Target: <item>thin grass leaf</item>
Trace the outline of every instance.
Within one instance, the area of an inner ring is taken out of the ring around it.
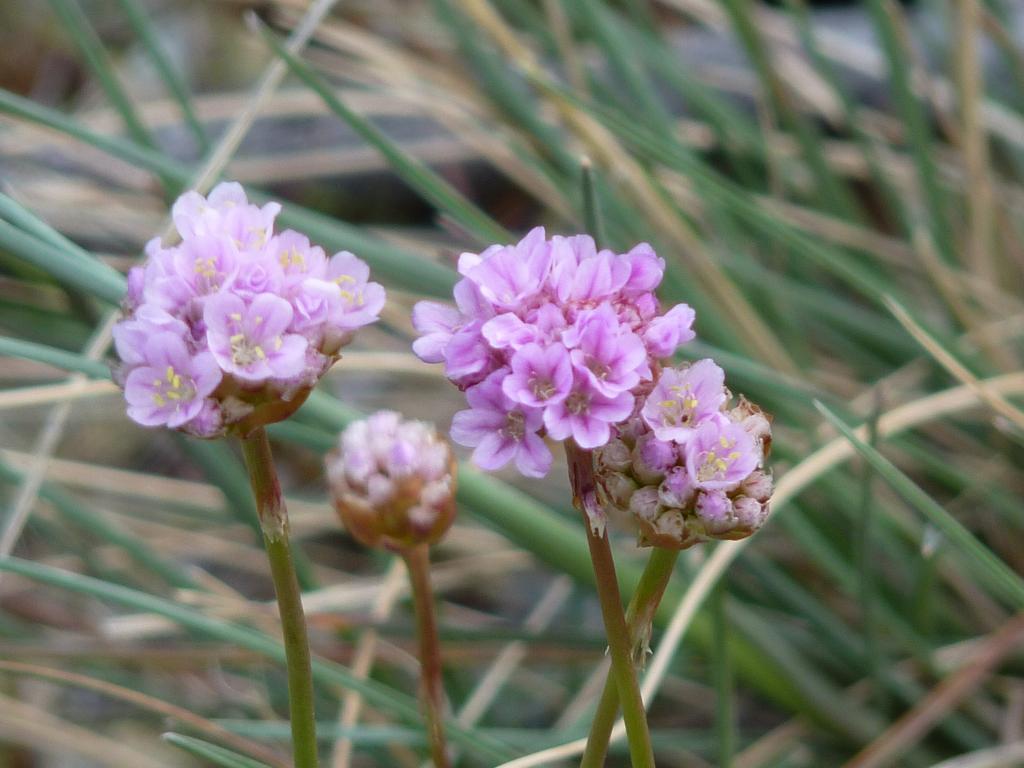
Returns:
[[[583,203],[583,215],[586,232],[592,236],[599,249],[605,247],[606,239],[604,232],[603,219],[595,184],[595,170],[589,158],[583,158],[581,165],[581,176]]]
[[[874,473],[869,465],[865,464],[861,481],[861,495],[856,546],[856,557],[860,586],[861,629],[863,641],[863,650],[873,687],[874,703],[881,712],[887,712],[888,706],[884,692],[882,671],[885,667],[884,653],[880,642],[874,607],[878,598],[875,572],[877,565],[874,549],[874,519],[876,515],[876,496],[874,490]],[[868,423],[868,444],[874,449],[878,441],[878,422],[882,409],[881,395],[878,395]]]
[[[315,241],[332,250],[352,250],[369,263],[372,268],[396,286],[412,289],[438,297],[449,296],[456,277],[454,270],[387,243],[356,228],[307,208],[286,202],[278,219],[283,225],[294,227],[306,233]],[[0,112],[45,126],[91,145],[110,155],[174,181],[178,191],[183,190],[194,174],[194,169],[161,153],[140,147],[122,139],[108,137],[90,130],[64,115],[0,88]],[[255,201],[270,199],[265,193],[249,188],[250,197]]]
[[[256,510],[246,475],[237,457],[222,442],[209,442],[180,437],[178,443],[205,475],[223,492],[233,516],[252,530],[256,541],[261,538]],[[0,354],[34,360],[84,374],[93,378],[110,379],[110,368],[103,363],[75,353],[67,352],[43,345],[0,336]],[[318,585],[311,563],[302,551],[297,548],[293,554],[301,586],[305,589],[315,589]]]
[[[195,111],[187,85],[179,75],[163,47],[158,33],[144,8],[137,0],[118,0],[121,9],[141,41],[155,69],[169,92],[178,103],[185,121],[192,133],[202,154],[206,154],[210,147],[209,141],[204,128]]]
[[[195,632],[243,647],[281,664],[285,662],[284,648],[277,640],[261,632],[217,619],[176,603],[125,587],[18,558],[0,558],[0,571],[6,571],[59,588],[120,604],[139,611],[154,613]],[[313,659],[314,680],[323,685],[338,686],[359,692],[368,702],[405,720],[419,723],[419,708],[415,699],[373,680],[358,678],[341,665],[320,659]],[[445,727],[452,740],[483,758],[503,760],[512,757],[510,749],[503,744],[448,720]]]
[[[783,0],[795,20],[797,32],[815,70],[828,84],[841,106],[845,120],[864,158],[876,190],[882,197],[886,213],[894,217],[908,238],[913,231],[903,198],[896,190],[884,168],[874,139],[865,128],[860,107],[855,102],[837,72],[834,64],[821,50],[813,31],[806,0]]]
[[[0,336],[0,355],[31,360],[49,365],[68,371],[82,373],[92,378],[103,379],[110,379],[110,368],[101,361],[90,359],[83,355],[59,349],[46,345]]]
[[[118,304],[123,296],[125,283],[124,277],[115,270],[95,259],[84,259],[75,254],[34,237],[0,219],[0,246],[19,258],[45,271],[64,284],[83,291],[114,305]]]
[[[76,45],[110,101],[121,117],[127,129],[135,141],[147,147],[153,147],[154,143],[150,133],[136,112],[130,98],[120,83],[107,56],[103,45],[86,15],[75,0],[50,0],[50,4],[56,14],[67,29],[69,37]]]
[[[101,540],[120,548],[145,569],[159,576],[171,586],[177,588],[197,588],[197,584],[184,568],[177,563],[166,559],[153,550],[145,541],[133,535],[125,528],[108,522],[104,516],[79,504],[76,499],[52,483],[43,482],[39,490],[39,496],[51,504],[63,518],[89,532]],[[16,485],[23,481],[24,474],[0,459],[0,481]]]
[[[672,120],[639,61],[627,38],[621,34],[610,16],[605,13],[602,0],[578,0],[570,5],[573,11],[590,29],[597,42],[607,55],[608,62],[622,80],[626,87],[617,90],[617,95],[639,109],[638,119],[648,120],[658,131],[669,132],[673,130]]]
[[[927,517],[960,552],[965,567],[986,583],[993,592],[998,592],[1007,603],[1019,609],[1024,607],[1024,580],[985,546],[966,528],[893,464],[876,450],[856,436],[852,429],[822,403],[816,401],[816,406],[821,413],[904,499]]]
[[[815,181],[818,193],[828,209],[843,218],[857,219],[861,216],[849,190],[829,166],[822,150],[822,135],[798,109],[783,81],[776,73],[756,24],[758,10],[747,0],[724,0],[724,5],[737,36],[745,48],[761,81],[762,91],[769,100],[784,126],[795,136],[805,161]]]
[[[948,213],[938,179],[930,128],[926,113],[910,85],[911,63],[902,43],[893,17],[900,9],[890,0],[868,0],[867,7],[879,36],[888,66],[889,83],[906,130],[919,181],[929,215],[930,234],[936,250],[950,265],[956,261],[954,252],[956,240],[950,227]]]
[[[33,236],[58,248],[69,251],[75,251],[83,255],[87,255],[85,251],[54,229],[48,224],[12,198],[0,192],[0,219],[4,219]]]
[[[718,768],[732,768],[735,749],[735,731],[734,692],[730,657],[726,651],[729,626],[726,605],[728,598],[727,580],[722,580],[715,588],[711,598],[710,607],[715,635],[719,642],[713,654],[712,663],[712,677],[715,693],[715,724],[716,752]]]
[[[138,144],[149,147],[156,147],[155,140],[137,113],[128,94],[124,89],[115,73],[102,43],[84,12],[75,0],[50,0],[51,7],[67,29],[70,38],[78,48],[109,100],[121,117],[128,132]],[[160,175],[168,196],[174,193],[174,184],[170,176]]]
[[[269,768],[267,764],[225,748],[200,739],[172,732],[162,734],[163,740],[193,755],[223,768]]]
[[[268,29],[260,28],[261,33],[276,55],[284,61],[292,72],[320,97],[328,107],[366,141],[377,149],[400,177],[427,200],[449,216],[484,243],[509,242],[512,238],[511,234],[429,168],[403,150],[368,120],[349,108],[326,82],[306,64],[288,51]]]

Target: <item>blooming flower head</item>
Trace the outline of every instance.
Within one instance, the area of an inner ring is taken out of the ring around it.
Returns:
[[[382,286],[369,281],[367,265],[346,251],[330,257],[302,235],[289,229],[275,234],[274,223],[281,206],[272,202],[261,207],[249,203],[240,184],[221,183],[206,197],[189,191],[173,205],[172,216],[182,242],[168,248],[157,238],[146,245],[147,264],[130,270],[122,320],[114,328],[114,340],[121,363],[114,372],[125,391],[129,416],[144,426],[165,426],[203,437],[216,437],[231,431],[242,432],[284,418],[297,408],[358,328],[376,320],[385,299]]]
[[[739,539],[750,535],[762,525],[768,513],[773,481],[763,465],[771,443],[770,419],[757,407],[742,397],[734,407],[729,407],[730,396],[724,385],[724,374],[711,360],[703,360],[689,366],[662,370],[660,378],[632,417],[615,428],[615,437],[594,453],[594,462],[599,501],[612,512],[618,511],[630,517],[636,526],[640,545],[682,549],[710,539]]]
[[[455,516],[455,463],[449,445],[427,423],[403,419],[400,414],[390,411],[380,411],[347,427],[340,437],[338,447],[327,456],[326,465],[332,501],[347,530],[364,545],[400,551],[421,543],[434,543],[448,530]]]
[[[598,249],[587,235],[546,238],[544,228],[535,228],[516,245],[492,246],[479,254],[465,253],[459,259],[460,280],[454,288],[456,307],[421,301],[413,310],[413,323],[420,336],[412,347],[424,362],[444,363],[446,376],[466,394],[469,409],[456,414],[451,433],[456,443],[474,448],[473,460],[484,469],[498,469],[513,460],[522,473],[533,478],[547,474],[552,457],[542,438],[574,441],[581,449],[594,449],[608,442],[613,427],[634,412],[638,396],[649,386],[660,359],[672,355],[680,344],[692,339],[693,310],[681,304],[662,315],[654,292],[663,278],[664,262],[644,243],[624,254]]]

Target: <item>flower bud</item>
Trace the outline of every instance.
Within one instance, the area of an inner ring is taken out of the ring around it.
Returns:
[[[615,472],[622,472],[628,469],[632,462],[632,455],[629,446],[620,439],[612,439],[609,443],[594,452],[595,460],[598,467]]]
[[[755,470],[739,485],[739,492],[744,495],[755,499],[760,502],[766,502],[771,495],[773,488],[772,477],[762,470]]]
[[[629,509],[631,497],[638,487],[636,481],[624,473],[615,471],[598,474],[597,481],[598,501],[605,506],[611,506],[621,509]]]
[[[644,521],[654,521],[658,516],[662,509],[661,503],[659,499],[657,488],[648,486],[639,489],[632,496],[630,500],[629,510],[638,519]]]
[[[674,448],[670,443],[657,439],[654,434],[648,433],[638,439],[633,454],[632,468],[638,479],[645,484],[657,484],[664,476],[666,471],[675,463],[676,455]]]
[[[405,420],[396,412],[383,411],[351,424],[341,435],[338,448],[327,455],[326,464],[332,502],[347,530],[364,545],[401,551],[421,543],[432,544],[439,540],[452,524],[455,513],[455,461],[449,446],[432,427],[424,422]]]
[[[770,417],[758,406],[741,395],[737,404],[729,413],[729,419],[740,424],[751,437],[762,445],[764,457],[770,453],[771,439],[771,430]]]
[[[757,530],[763,523],[767,516],[769,508],[767,503],[763,503],[751,497],[742,496],[734,499],[733,506],[737,529],[752,531]]]
[[[684,467],[673,467],[659,486],[659,498],[665,506],[677,508],[684,508],[688,506],[694,495],[696,489]]]

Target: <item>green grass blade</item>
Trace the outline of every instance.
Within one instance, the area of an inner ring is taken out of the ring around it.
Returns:
[[[1024,607],[1024,580],[986,547],[966,528],[893,464],[876,450],[855,435],[852,429],[822,403],[816,401],[816,406],[823,415],[904,499],[929,519],[959,551],[966,567],[980,579],[984,580],[992,591],[999,594],[1008,603],[1019,609]]]
[[[142,566],[163,579],[174,588],[196,588],[197,584],[180,565],[159,555],[143,541],[124,528],[107,521],[104,516],[79,504],[76,499],[52,483],[43,482],[39,491],[39,496],[49,502],[63,517],[101,539],[121,549]],[[24,473],[10,466],[0,459],[0,481],[18,485],[23,481]]]
[[[505,243],[512,239],[511,234],[434,172],[418,160],[409,155],[365,118],[349,108],[336,93],[310,66],[288,51],[271,32],[261,29],[265,40],[296,76],[320,97],[328,107],[366,141],[376,148],[403,180],[441,211],[449,215],[470,233],[486,243]]]
[[[208,137],[195,111],[187,85],[177,72],[164,49],[158,33],[144,8],[137,0],[118,0],[121,9],[145,48],[149,58],[168,91],[178,103],[185,121],[192,133],[202,154],[206,154],[210,147]]]
[[[21,259],[47,272],[61,282],[115,305],[119,303],[124,293],[125,279],[117,271],[95,259],[87,259],[34,237],[0,219],[0,247]]]
[[[161,735],[163,739],[169,743],[193,755],[223,768],[269,768],[266,764],[228,749],[203,740],[172,732]]]
[[[332,250],[351,250],[368,262],[378,278],[383,277],[397,286],[415,290],[439,297],[450,296],[456,277],[454,270],[387,243],[356,228],[307,208],[286,202],[278,219],[281,224],[301,230],[318,243]],[[194,169],[158,152],[144,148],[121,139],[104,136],[88,129],[64,115],[0,88],[0,112],[42,125],[91,145],[110,155],[174,181],[177,190],[183,190],[194,174]],[[250,198],[257,201],[269,199],[264,193],[249,187]]]
[[[261,632],[208,616],[185,606],[129,588],[18,558],[0,558],[0,571],[7,571],[52,586],[120,604],[135,610],[154,613],[195,632],[243,647],[279,663],[285,663],[284,647],[277,640]],[[321,659],[313,659],[313,678],[322,685],[337,686],[358,692],[372,705],[411,722],[419,722],[419,708],[415,699],[371,679],[360,678],[341,665]],[[506,760],[514,756],[508,746],[448,720],[445,727],[451,739],[470,751],[488,759]]]
[[[110,379],[110,368],[101,361],[90,359],[83,355],[59,349],[46,345],[0,336],[0,355],[32,360],[53,366],[68,371],[82,373],[92,378],[101,379]]]
[[[750,0],[724,0],[724,5],[738,38],[746,49],[760,80],[763,92],[772,104],[782,123],[795,137],[823,201],[832,212],[846,219],[858,219],[859,212],[850,192],[829,166],[822,151],[823,142],[821,132],[815,128],[793,103],[792,97],[777,74],[769,58],[759,31],[755,23],[757,16]]]
[[[108,58],[103,45],[86,15],[75,0],[50,0],[50,5],[68,32],[69,37],[76,45],[110,101],[121,117],[128,131],[137,143],[150,147],[154,146],[152,136],[136,112],[130,98],[119,81]]]
[[[928,118],[922,105],[914,94],[910,83],[911,63],[901,41],[899,32],[891,15],[900,11],[890,0],[868,0],[867,7],[877,30],[888,65],[889,82],[906,131],[918,178],[928,211],[931,236],[936,249],[951,264],[955,262],[955,239],[949,223],[949,215],[939,184]]]

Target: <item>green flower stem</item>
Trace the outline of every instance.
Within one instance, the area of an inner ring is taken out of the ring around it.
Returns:
[[[634,663],[640,667],[647,649],[653,619],[672,575],[680,551],[661,548],[654,548],[630,601],[626,614],[626,621]],[[581,768],[600,768],[604,764],[611,733],[618,714],[619,696],[617,685],[610,671],[603,689],[591,726],[586,748],[580,763]]]
[[[295,768],[317,768],[318,760],[310,650],[300,591],[288,538],[289,524],[266,432],[263,427],[259,427],[241,441],[275,589],[280,613],[286,657],[291,727]]]
[[[434,597],[430,579],[429,545],[420,543],[401,552],[409,574],[415,609],[421,670],[421,690],[432,759],[436,768],[449,768],[449,761],[443,724],[444,716],[444,697],[440,648],[434,605]]]
[[[611,657],[611,671],[622,707],[633,768],[651,768],[655,765],[652,746],[642,699],[632,658],[632,644],[622,607],[622,602],[609,540],[602,513],[596,503],[591,452],[579,449],[570,439],[565,444],[574,506],[582,513]]]

